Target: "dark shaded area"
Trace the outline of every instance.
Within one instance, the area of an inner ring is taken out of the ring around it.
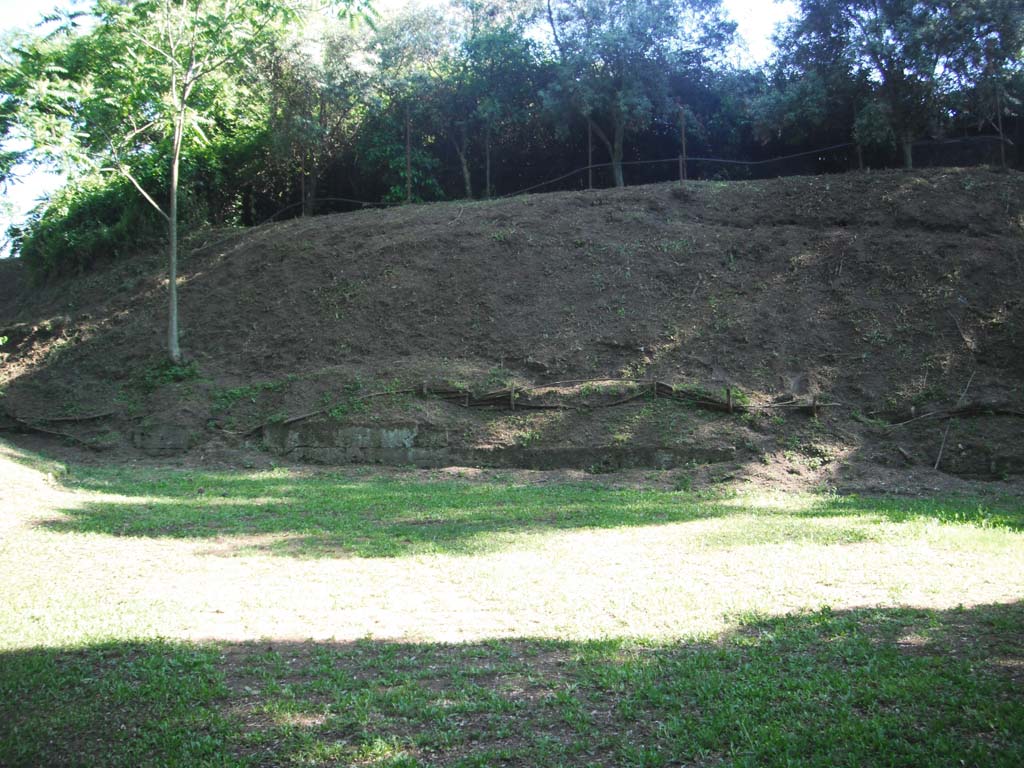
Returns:
[[[282,556],[335,557],[397,557],[426,552],[470,553],[494,548],[493,534],[655,525],[731,516],[757,516],[774,523],[767,535],[773,540],[833,543],[866,541],[878,536],[872,529],[880,523],[925,520],[1024,529],[1024,506],[1014,502],[820,496],[798,500],[792,510],[759,505],[756,499],[733,505],[729,493],[691,493],[656,490],[617,490],[585,485],[517,486],[499,483],[423,482],[364,480],[332,475],[302,476],[180,472],[77,472],[76,488],[126,496],[125,502],[95,502],[62,511],[67,516],[42,523],[48,529],[62,532],[162,538],[212,538],[235,535],[286,534],[285,540],[259,547]]]
[[[819,766],[914,765],[1018,766],[1024,747],[1024,602],[937,611],[904,608],[817,612],[779,617],[742,617],[735,630],[702,643],[651,643],[617,639],[579,642],[509,639],[470,644],[362,642],[323,644],[272,641],[198,645],[158,641],[100,643],[76,649],[31,649],[0,654],[0,763],[11,766],[273,765],[474,766],[650,766],[697,765]]]

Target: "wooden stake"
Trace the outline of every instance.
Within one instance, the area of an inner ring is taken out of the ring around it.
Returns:
[[[406,107],[406,203],[411,203],[412,197],[411,154],[411,121],[408,107]]]
[[[933,469],[938,470],[941,462],[949,432],[952,419],[950,419],[947,423],[945,428],[937,457]]]
[[[942,439],[940,447],[933,469],[938,470],[940,465],[953,419],[951,417],[947,422]],[[976,374],[976,369],[972,373],[965,387],[957,401],[956,408],[960,408],[974,379]]]
[[[485,164],[486,168],[485,189],[485,198],[490,200],[491,194],[491,125],[489,120],[486,127],[485,144]]]
[[[592,161],[593,147],[593,131],[592,122],[588,117],[588,190],[593,190],[593,165]]]
[[[1004,136],[1003,127],[1002,91],[1001,84],[997,82],[997,89],[996,93],[997,99],[997,118],[1000,143],[1001,165],[1003,170],[1007,170],[1006,149],[1006,144]]]
[[[685,105],[680,105],[679,109],[680,115],[680,125],[681,153],[679,158],[680,172],[680,179],[681,183],[687,181],[687,156],[686,133],[686,126]]]

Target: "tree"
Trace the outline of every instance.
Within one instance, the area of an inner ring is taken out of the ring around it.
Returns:
[[[125,76],[103,96],[116,99],[120,93],[132,92],[138,109],[131,117],[133,124],[151,118],[120,137],[110,149],[118,171],[127,177],[166,220],[168,231],[169,308],[167,346],[171,362],[180,363],[177,290],[178,245],[178,186],[182,148],[188,133],[203,137],[204,114],[194,109],[194,93],[204,82],[251,56],[255,48],[270,43],[264,36],[273,21],[289,14],[290,8],[268,3],[251,4],[224,0],[166,0],[129,6],[100,2],[101,22],[120,40],[125,57],[118,68]],[[123,154],[138,150],[138,142],[164,138],[169,134],[171,144],[168,201],[166,210],[135,180]]]
[[[537,63],[533,45],[523,34],[522,27],[516,23],[500,27],[481,27],[471,30],[470,34],[453,53],[444,58],[430,85],[431,93],[429,100],[436,108],[436,120],[442,126],[459,160],[465,197],[473,197],[472,166],[473,155],[482,147],[484,159],[484,196],[489,197],[492,189],[491,158],[494,141],[509,133],[516,125],[533,116],[530,107],[535,101]]]
[[[433,107],[433,119],[442,126],[458,158],[462,175],[464,195],[468,200],[473,198],[472,175],[470,161],[470,138],[475,131],[480,103],[484,95],[478,73],[460,52],[446,57],[441,63],[441,68],[431,80],[424,84],[428,103]]]
[[[860,137],[877,136],[885,132],[886,125],[901,146],[904,168],[913,168],[912,145],[937,118],[947,76],[951,69],[953,51],[949,43],[955,28],[954,2],[945,0],[801,0],[799,14],[789,33],[790,49],[804,49],[804,56],[821,60],[829,53],[848,68],[850,79],[855,81],[865,77],[873,84],[872,97],[861,104],[856,123]]]
[[[556,88],[548,93],[549,102],[560,107],[568,106],[583,117],[610,155],[616,187],[624,185],[622,165],[626,133],[647,129],[655,115],[668,109],[667,73],[671,56],[687,49],[703,48],[714,50],[711,40],[718,42],[731,36],[736,27],[722,17],[720,0],[547,0],[547,19],[562,72]]]
[[[520,28],[531,23],[541,14],[543,0],[450,0],[453,7],[463,12],[467,18],[465,25],[470,38],[490,31]]]
[[[319,184],[343,149],[351,143],[362,111],[362,102],[368,76],[352,63],[360,51],[360,31],[351,26],[320,19],[300,34],[276,43],[265,56],[261,66],[269,95],[268,126],[271,150],[268,160],[284,177],[285,184],[290,186],[297,176],[302,215],[309,216],[316,212]]]
[[[19,106],[18,100],[14,93],[17,89],[19,78],[16,57],[11,56],[18,43],[16,38],[0,41],[0,142],[16,131]],[[25,149],[12,149],[8,146],[0,146],[0,187],[5,187],[12,177],[14,168],[26,159],[27,153]]]
[[[783,116],[822,125],[838,116],[851,115],[853,135],[859,145],[898,143],[905,168],[913,168],[913,143],[926,132],[940,132],[954,114],[962,111],[965,99],[974,98],[972,108],[997,124],[1002,112],[1003,86],[1019,68],[1024,10],[1016,0],[801,0],[797,17],[777,40],[780,52],[776,62],[776,91],[760,103],[763,118]],[[792,130],[797,120],[784,120]]]
[[[859,112],[870,100],[872,85],[867,73],[858,63],[855,53],[842,38],[831,36],[830,29],[813,27],[808,20],[802,19],[782,29],[775,39],[776,51],[770,70],[770,86],[754,102],[752,112],[761,140],[778,139],[789,145],[836,143],[849,141]]]
[[[56,55],[43,44],[22,52],[22,65],[31,69],[25,79],[29,97],[23,100],[19,123],[34,139],[38,154],[77,166],[80,172],[118,173],[129,181],[166,223],[169,284],[167,350],[171,362],[180,363],[177,289],[179,222],[179,181],[183,151],[190,141],[205,142],[224,122],[225,113],[246,108],[244,91],[235,75],[251,63],[258,52],[270,46],[280,24],[296,19],[303,6],[286,0],[144,0],[127,4],[116,0],[97,0],[92,11],[97,25],[86,34],[70,35]],[[150,192],[137,173],[139,166],[152,163],[155,157],[166,163],[166,203],[157,202],[160,194]]]
[[[369,48],[375,67],[366,119],[362,127],[359,152],[379,178],[389,183],[384,198],[389,201],[438,198],[442,195],[434,173],[438,160],[432,153],[439,139],[445,135],[438,84],[443,78],[446,63],[458,46],[458,24],[440,8],[413,5],[378,24]]]
[[[996,130],[1000,138],[1001,164],[1006,168],[1004,117],[1008,115],[1019,117],[1020,100],[1011,95],[1009,86],[1024,73],[1024,5],[1014,0],[966,0],[951,6],[945,45],[950,52],[949,67],[966,102],[965,112],[981,126],[989,125]]]
[[[477,32],[464,43],[464,52],[477,76],[482,95],[478,100],[475,114],[478,124],[482,126],[485,160],[485,196],[490,197],[492,190],[492,150],[496,141],[508,141],[517,129],[538,118],[536,96],[542,80],[541,66],[534,45],[523,33],[523,28],[516,23],[501,27]]]

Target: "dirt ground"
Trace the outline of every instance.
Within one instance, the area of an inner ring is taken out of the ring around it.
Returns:
[[[745,483],[913,492],[982,488],[1019,493],[1024,459],[1024,175],[983,170],[943,170],[791,178],[753,182],[700,182],[530,196],[490,202],[453,202],[295,220],[241,233],[197,234],[182,260],[181,323],[187,366],[171,369],[162,362],[166,283],[162,255],[149,253],[41,287],[29,286],[18,262],[0,262],[0,428],[86,459],[258,465],[294,459],[261,450],[260,427],[318,411],[312,419],[345,425],[417,424],[443,433],[448,444],[463,448],[629,450],[655,446],[692,458],[667,474],[633,469],[621,475],[677,484]],[[439,388],[481,393],[556,384],[545,396],[563,410],[468,408],[428,394]],[[607,409],[631,384],[656,380],[707,399],[724,402],[727,387],[750,412],[729,414],[644,397]],[[817,417],[769,406],[821,403]],[[558,471],[600,470],[584,464]]]

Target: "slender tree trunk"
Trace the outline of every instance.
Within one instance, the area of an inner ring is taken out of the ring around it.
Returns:
[[[618,119],[613,127],[613,139],[609,138],[600,125],[588,118],[588,122],[594,135],[596,135],[606,148],[611,159],[615,187],[624,187],[624,180],[622,168],[624,133],[624,126]]]
[[[467,148],[468,140],[465,125],[461,126],[461,144],[453,137],[452,142],[459,159],[463,177],[465,196],[468,200],[473,198],[471,173],[467,156]]]
[[[304,183],[305,193],[303,200],[303,217],[315,216],[318,193],[318,184],[321,171],[319,158],[323,157],[322,144],[325,135],[327,122],[326,117],[326,105],[323,91],[319,95],[317,116],[319,129],[315,147],[308,153],[304,169],[306,173],[306,178]]]
[[[905,135],[902,140],[901,144],[903,157],[903,166],[905,170],[913,170],[913,140],[909,135]]]
[[[314,164],[313,168],[311,172],[309,191],[309,215],[315,215],[318,203],[319,187],[320,168],[318,164]]]
[[[593,122],[588,119],[588,156],[587,160],[588,178],[588,190],[593,190]]]
[[[680,183],[687,181],[687,154],[686,131],[686,114],[684,105],[679,105],[680,121],[680,141],[681,139],[679,160],[680,170]]]
[[[488,120],[485,133],[485,198],[490,200],[491,194],[491,125]]]
[[[473,196],[471,174],[466,155],[464,151],[460,150],[458,153],[463,176],[465,197],[472,200]]]
[[[320,174],[319,166],[314,155],[311,153],[304,158],[301,174],[301,212],[303,217],[315,216],[318,193],[318,182]]]
[[[180,114],[175,126],[170,184],[170,193],[168,219],[169,300],[168,341],[168,351],[170,359],[175,365],[181,362],[181,353],[179,345],[177,284],[178,239],[177,222],[179,170],[184,115]]]
[[[1013,145],[1015,148],[1012,161],[1015,168],[1019,168],[1021,165],[1022,154],[1020,148],[1024,142],[1024,120],[1019,117],[1013,121],[1014,125],[1014,138]]]
[[[1001,83],[997,83],[996,98],[997,125],[999,136],[1001,166],[1004,171],[1007,170],[1006,147],[1006,143],[1004,135],[1003,120],[1002,93]]]
[[[614,130],[614,139],[612,153],[612,161],[615,186],[619,188],[624,187],[623,162],[624,126],[620,120],[617,120]]]
[[[1020,148],[1024,142],[1024,120],[1019,117],[1013,121],[1014,125],[1014,138],[1013,145],[1015,148],[1013,155],[1013,166],[1018,169],[1021,165],[1022,154]]]
[[[408,107],[406,107],[405,115],[406,129],[406,203],[411,203],[412,199],[412,179],[411,146],[411,121]]]
[[[243,188],[242,193],[242,226],[251,227],[255,222],[253,192],[252,187],[248,186]]]
[[[316,204],[318,193],[317,188],[318,184],[319,170],[315,163],[311,169],[303,171],[302,190],[302,213],[303,217],[307,217],[315,215]]]

